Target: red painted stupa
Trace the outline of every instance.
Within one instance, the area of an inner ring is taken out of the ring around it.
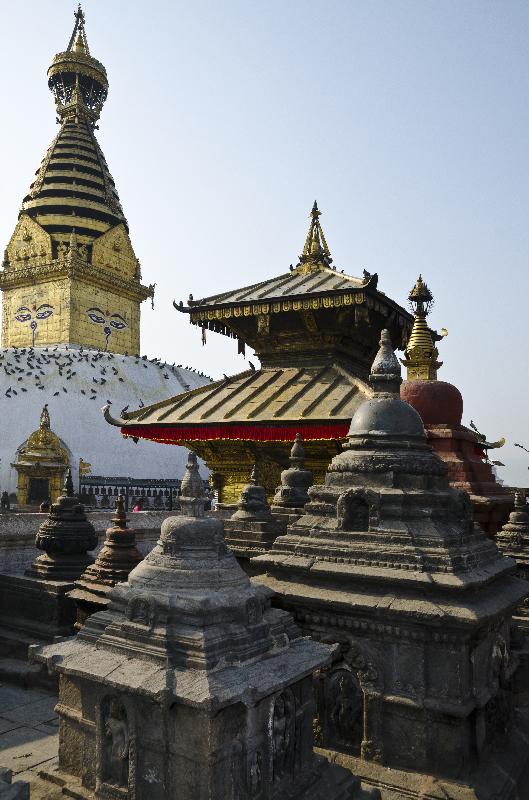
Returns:
[[[513,498],[510,491],[497,482],[488,454],[489,449],[500,447],[505,443],[505,439],[490,443],[476,429],[472,430],[462,425],[463,399],[459,390],[452,384],[437,380],[437,370],[442,364],[438,359],[438,351],[434,343],[434,338],[441,339],[430,331],[426,319],[433,302],[433,296],[420,275],[409,296],[410,302],[414,308],[414,325],[402,362],[407,368],[407,380],[402,383],[400,396],[419,412],[434,450],[447,465],[449,480],[454,488],[461,488],[468,492],[473,505],[475,519],[492,538],[506,521],[513,506]]]

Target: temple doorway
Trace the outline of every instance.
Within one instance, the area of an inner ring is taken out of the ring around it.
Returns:
[[[28,503],[32,505],[39,505],[43,502],[49,500],[50,494],[49,480],[45,478],[30,478],[29,483]]]

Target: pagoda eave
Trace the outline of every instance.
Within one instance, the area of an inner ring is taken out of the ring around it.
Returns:
[[[181,425],[128,425],[120,427],[121,433],[125,438],[144,439],[168,444],[183,445],[192,442],[233,440],[251,442],[292,442],[298,432],[307,441],[342,440],[346,438],[351,419],[342,419],[331,422],[326,421],[301,423],[293,422],[289,424],[280,425],[268,424],[243,424]]]

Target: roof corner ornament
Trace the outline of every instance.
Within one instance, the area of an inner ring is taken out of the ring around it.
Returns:
[[[405,350],[405,358],[400,361],[407,369],[407,380],[437,380],[437,371],[443,362],[438,361],[438,352],[433,340],[439,341],[446,333],[444,328],[441,336],[430,331],[426,319],[434,304],[434,297],[420,274],[409,295],[409,301],[414,314],[414,321],[411,334]]]
[[[296,268],[306,272],[316,269],[326,267],[334,269],[331,265],[333,260],[330,253],[319,219],[321,215],[316,202],[315,200],[309,216],[311,220],[303,251],[299,258],[299,262]]]

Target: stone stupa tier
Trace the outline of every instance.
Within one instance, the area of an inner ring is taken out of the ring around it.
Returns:
[[[181,478],[186,454],[139,442],[137,449],[110,436],[100,412],[102,405],[119,409],[153,404],[159,397],[196,389],[211,381],[191,369],[140,356],[140,302],[153,295],[153,288],[141,284],[140,266],[130,241],[127,223],[108,166],[95,137],[95,127],[107,95],[108,83],[105,67],[90,54],[82,9],[75,12],[75,26],[66,50],[56,55],[48,71],[48,84],[54,96],[60,130],[46,154],[20,210],[18,222],[5,252],[0,278],[3,294],[2,347],[0,351],[0,394],[7,410],[0,431],[0,489],[11,494],[11,502],[34,505],[58,494],[60,474],[47,483],[48,475],[39,470],[40,460],[28,445],[28,437],[35,433],[42,407],[47,404],[66,462],[57,450],[57,474],[70,465],[76,485],[80,458],[92,465],[93,474],[109,477]]]
[[[164,399],[150,407],[128,412],[115,421],[124,435],[188,446],[207,462],[222,503],[235,504],[248,481],[255,462],[270,501],[279,483],[281,471],[288,467],[291,445],[297,433],[303,436],[307,468],[320,480],[331,458],[339,451],[356,408],[371,394],[367,379],[381,329],[388,326],[395,341],[404,345],[411,330],[411,316],[377,288],[378,276],[365,273],[363,278],[352,277],[334,267],[319,219],[320,211],[315,203],[310,215],[309,231],[298,263],[287,272],[256,284],[194,301],[191,294],[187,305],[175,304],[177,311],[188,315],[190,323],[201,328],[204,342],[209,331],[237,339],[241,354],[247,345],[254,349],[261,362],[261,369],[251,368],[179,397]]]

